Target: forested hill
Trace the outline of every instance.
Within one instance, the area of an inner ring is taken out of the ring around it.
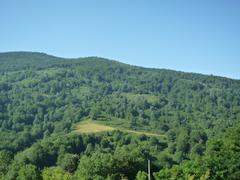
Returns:
[[[240,81],[227,78],[159,69],[154,69],[132,66],[114,61],[96,57],[69,59],[51,56],[43,53],[23,52],[0,53],[0,179],[43,179],[64,177],[68,179],[104,179],[108,178],[117,179],[124,177],[131,179],[144,177],[146,169],[145,165],[147,159],[152,159],[153,172],[159,172],[152,175],[157,179],[167,179],[172,178],[179,179],[212,177],[211,179],[227,178],[230,172],[223,170],[230,168],[233,175],[239,170],[232,152],[225,152],[228,142],[224,142],[221,146],[217,146],[218,138],[226,137],[227,140],[235,142],[239,129],[232,130],[231,127],[238,127],[240,119]],[[97,134],[77,134],[72,132],[78,123],[89,119],[112,126],[142,132],[160,134],[166,137],[161,139],[144,135],[137,135],[116,131]],[[210,160],[208,155],[217,154],[216,145],[221,153],[226,154],[226,159],[234,159],[227,164],[218,162],[225,162],[225,158],[217,161],[220,168],[214,170],[214,163]],[[202,161],[209,163],[206,167],[200,167]]]

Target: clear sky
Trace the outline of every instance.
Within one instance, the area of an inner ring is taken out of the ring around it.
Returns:
[[[195,72],[225,76],[233,78],[240,79],[240,0],[123,0],[31,0],[0,0],[0,52],[11,51],[36,51],[64,57],[98,56],[113,59],[130,64],[138,65],[148,67],[165,68],[191,72]]]

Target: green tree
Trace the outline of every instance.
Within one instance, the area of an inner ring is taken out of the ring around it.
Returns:
[[[136,180],[147,180],[148,178],[148,174],[147,173],[143,171],[139,171],[136,176]]]
[[[40,176],[40,175],[39,171],[38,171],[36,166],[29,164],[27,165],[25,165],[21,167],[18,173],[18,175],[17,180],[36,180],[41,179]]]
[[[49,168],[45,168],[42,172],[42,179],[45,180],[71,180],[72,178],[70,174],[59,167],[51,167]]]
[[[0,177],[6,174],[7,173],[9,168],[8,168],[12,160],[12,156],[10,152],[4,151],[0,151]]]
[[[64,154],[59,156],[57,164],[64,170],[69,172],[72,173],[76,170],[78,163],[78,159],[79,159],[78,155],[74,154],[66,153]]]
[[[78,179],[82,179],[80,178],[87,179],[104,178],[105,178],[109,175],[114,174],[112,173],[114,170],[114,163],[118,163],[116,162],[114,162],[111,155],[109,154],[105,154],[97,152],[94,152],[91,157],[85,156],[83,156],[80,160],[80,162],[77,170],[75,176]]]

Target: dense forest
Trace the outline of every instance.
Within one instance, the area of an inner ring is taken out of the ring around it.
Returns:
[[[211,179],[240,179],[240,81],[216,76],[181,72],[163,69],[152,69],[133,66],[102,58],[94,57],[71,59],[59,58],[42,53],[24,52],[11,52],[7,53],[0,53],[0,180],[73,180],[132,179],[143,180],[147,179],[147,162],[151,159],[151,179],[199,179],[204,180]],[[130,131],[115,130],[97,133],[83,133],[75,131],[77,124],[89,120]],[[142,133],[130,133],[134,131],[154,133],[160,136],[155,136]]]

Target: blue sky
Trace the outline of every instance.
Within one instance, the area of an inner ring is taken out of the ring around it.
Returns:
[[[148,67],[165,68],[191,72],[195,72],[225,76],[233,78],[240,79],[240,1],[236,0],[154,0],[87,0],[83,1],[79,0],[7,0],[0,0],[0,52],[11,51],[32,51],[45,52],[49,54],[65,57],[99,56],[113,59],[130,64],[138,65]]]

